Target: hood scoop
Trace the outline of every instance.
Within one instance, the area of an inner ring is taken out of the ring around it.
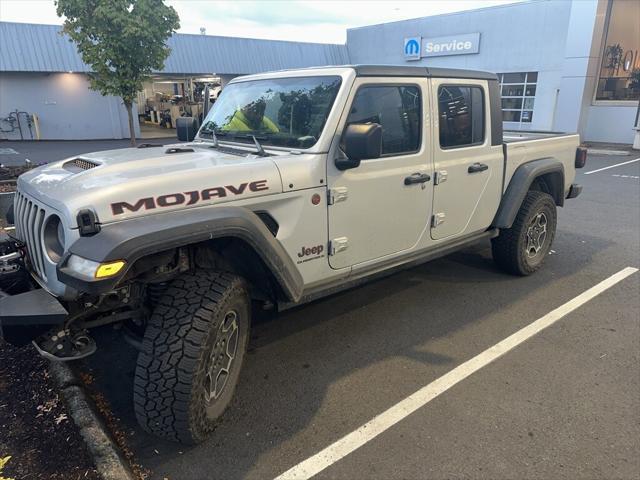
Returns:
[[[69,171],[74,173],[78,173],[82,171],[91,169],[100,165],[92,161],[80,158],[77,158],[72,160],[68,161],[63,164],[63,168]]]

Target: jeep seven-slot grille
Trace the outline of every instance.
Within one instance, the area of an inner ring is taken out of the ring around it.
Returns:
[[[15,221],[16,233],[19,240],[25,243],[28,251],[30,262],[36,273],[41,279],[46,280],[44,251],[42,245],[44,222],[46,212],[44,208],[37,203],[20,192],[16,192],[14,205],[15,209]]]

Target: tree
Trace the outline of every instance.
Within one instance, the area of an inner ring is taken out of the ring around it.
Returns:
[[[128,114],[131,145],[135,147],[135,136],[132,106],[137,94],[143,87],[143,83],[153,71],[162,70],[170,49],[166,44],[167,39],[179,28],[179,17],[173,8],[164,4],[162,0],[55,0],[57,15],[66,17],[62,29],[76,45],[85,63],[91,67],[92,71],[89,75],[91,88],[105,95],[121,96]]]

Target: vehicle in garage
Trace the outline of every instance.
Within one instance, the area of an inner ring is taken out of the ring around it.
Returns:
[[[125,337],[139,348],[134,389],[134,407],[143,428],[165,438],[190,443],[200,442],[211,432],[233,396],[249,336],[252,307],[287,309],[490,238],[495,262],[512,275],[528,275],[540,268],[550,250],[557,224],[556,208],[580,193],[581,187],[574,183],[575,169],[584,166],[586,155],[577,135],[545,132],[503,132],[498,77],[487,72],[400,66],[345,66],[283,71],[236,78],[226,87],[198,130],[193,119],[180,118],[178,128],[182,143],[168,146],[151,145],[82,155],[37,168],[20,177],[12,214],[16,230],[0,244],[0,320],[5,340],[18,344],[32,341],[41,354],[54,360],[73,360],[92,354],[96,347],[88,331],[101,325],[120,324]]]

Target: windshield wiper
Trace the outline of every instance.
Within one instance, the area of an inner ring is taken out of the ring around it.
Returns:
[[[256,148],[256,154],[260,156],[270,156],[264,149],[260,143],[258,139],[263,140],[269,139],[265,136],[256,137],[256,135],[250,134],[236,134],[233,138],[252,139]]]
[[[267,153],[259,142],[255,135],[251,135],[257,150],[257,155],[262,156],[268,156],[268,153]]]
[[[206,135],[210,135],[213,142],[213,145],[211,145],[211,148],[219,148],[219,145],[217,135],[214,129],[203,128],[200,133],[204,133]],[[224,135],[224,133],[220,132],[219,131],[218,135]]]

